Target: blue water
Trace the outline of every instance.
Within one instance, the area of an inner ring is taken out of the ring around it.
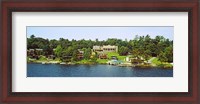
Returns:
[[[30,63],[32,64],[27,64],[27,77],[173,77],[173,70],[169,69],[155,68],[144,68],[126,67],[121,67],[109,65],[68,65],[50,64],[36,64]]]

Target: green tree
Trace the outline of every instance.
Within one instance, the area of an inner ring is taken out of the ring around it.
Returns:
[[[166,46],[164,53],[165,51],[165,55],[166,57],[168,62],[173,62],[173,47],[171,46],[167,47]]]
[[[33,35],[30,36],[31,40],[32,39],[36,37]]]
[[[133,57],[139,59],[140,57],[140,53],[139,48],[138,50],[137,48],[133,50],[132,53]]]
[[[91,54],[91,50],[92,49],[88,48],[84,50],[84,59],[90,59]]]
[[[55,54],[57,57],[61,57],[62,55],[62,50],[63,52],[61,45],[58,45],[55,50]]]
[[[146,50],[142,56],[144,59],[145,60],[147,61],[148,60],[151,58],[151,51],[150,50]]]
[[[164,52],[162,52],[158,55],[158,59],[162,62],[167,62],[168,61],[166,56]]]
[[[96,62],[98,58],[98,55],[95,51],[95,53],[91,55],[91,61],[95,63],[96,63]]]
[[[49,46],[51,49],[55,49],[59,44],[57,40],[54,39],[49,41]]]
[[[106,45],[115,45],[119,47],[118,53],[121,55],[127,55],[127,53],[132,53],[133,57],[138,58],[138,59],[142,57],[146,60],[153,56],[153,57],[157,57],[164,62],[173,62],[173,40],[171,40],[167,39],[162,36],[156,36],[155,39],[151,38],[149,35],[143,36],[139,36],[137,35],[134,39],[130,40],[123,41],[122,39],[110,38],[106,40],[97,40],[99,39],[93,40],[84,40],[86,39],[78,40],[72,39],[71,41],[67,39],[61,38],[58,40],[53,39],[53,40],[44,39],[39,37],[35,37],[34,35],[31,35],[30,38],[27,38],[27,49],[35,49],[39,48],[45,50],[41,53],[45,55],[49,55],[53,54],[52,50],[54,50],[56,57],[60,58],[64,56],[65,57],[67,56],[68,58],[73,57],[70,59],[76,60],[75,56],[76,56],[75,52],[74,51],[79,49],[83,49],[84,51],[84,55],[85,59],[90,59],[94,58],[89,56],[91,56],[91,48],[95,45],[101,45],[99,46]]]
[[[78,59],[78,55],[77,57],[78,51],[79,50],[74,50],[72,55],[72,59],[73,61],[77,61]]]
[[[119,53],[119,55],[127,55],[129,51],[130,50],[126,47],[122,46],[123,47],[120,47],[118,51]]]

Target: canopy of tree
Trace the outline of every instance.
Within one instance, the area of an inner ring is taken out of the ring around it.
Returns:
[[[173,40],[171,40],[167,39],[162,36],[156,36],[153,40],[149,35],[143,36],[139,36],[133,37],[133,39],[128,41],[126,40],[124,41],[120,39],[113,39],[115,38],[99,41],[98,39],[94,40],[83,40],[85,39],[79,40],[71,40],[71,41],[67,39],[61,38],[58,40],[53,39],[53,40],[44,39],[39,37],[35,37],[33,34],[30,38],[27,38],[27,49],[37,49],[35,48],[43,49],[43,55],[49,55],[53,54],[57,57],[61,58],[65,56],[72,56],[72,59],[77,60],[76,55],[78,49],[80,49],[84,51],[84,57],[89,60],[91,53],[90,49],[91,50],[95,44],[100,46],[105,45],[115,45],[119,47],[118,53],[121,55],[125,55],[132,54],[135,58],[143,57],[145,61],[152,57],[158,57],[160,61],[165,62],[173,62]]]

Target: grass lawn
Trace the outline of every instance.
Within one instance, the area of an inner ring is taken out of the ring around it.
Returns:
[[[161,61],[158,60],[158,58],[154,58],[152,61],[153,64],[158,65],[162,64]]]
[[[97,59],[96,62],[100,64],[106,64],[111,58],[111,56],[117,56],[118,60],[125,61],[123,60],[127,57],[125,56],[120,56],[118,53],[114,52],[108,52],[107,55],[108,55],[108,59]],[[94,63],[90,60],[83,59],[83,60],[78,61],[75,63],[80,64],[87,64]]]
[[[61,61],[60,58],[55,58],[54,61]]]
[[[38,61],[47,61],[47,58],[45,56],[41,56]]]
[[[125,56],[120,56],[118,53],[114,52],[109,52],[107,53],[109,60],[111,57],[112,56],[117,56],[118,60],[125,61],[123,60],[127,57]]]
[[[88,60],[82,59],[84,60],[77,61],[75,62],[81,64],[82,63],[86,63],[90,61]]]
[[[97,59],[97,63],[104,64],[106,64],[108,61],[108,59]]]
[[[156,64],[154,65],[166,68],[172,68],[174,66],[169,63],[167,62],[162,62],[157,59],[159,58],[155,58],[152,60],[152,64]]]
[[[89,59],[89,60],[83,59],[84,60],[77,61],[74,63],[81,64],[93,64],[96,63],[91,61],[93,60]]]

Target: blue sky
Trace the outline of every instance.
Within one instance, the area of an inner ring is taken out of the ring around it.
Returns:
[[[116,38],[124,40],[127,39],[127,40],[134,39],[136,35],[141,36],[145,36],[148,34],[149,34],[151,38],[155,38],[155,36],[159,35],[169,39],[172,40],[173,40],[174,31],[174,27],[170,26],[162,26],[157,27],[153,26],[145,27],[129,27],[131,26],[125,27],[113,27],[115,26],[109,27],[85,27],[86,26],[80,27],[77,26],[73,27],[66,27],[42,26],[28,26],[27,29],[27,37],[31,37],[29,36],[34,35],[37,37],[41,37],[47,39],[56,39],[63,38],[71,40],[73,39],[78,40],[84,39],[87,40],[91,39],[92,40],[98,39],[99,40],[106,40],[109,38]]]

